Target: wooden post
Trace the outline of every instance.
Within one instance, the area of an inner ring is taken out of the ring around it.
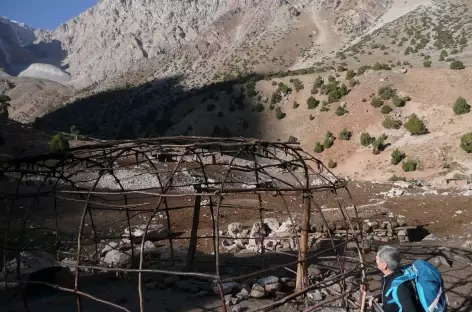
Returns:
[[[197,235],[199,224],[200,211],[201,205],[201,195],[196,195],[195,200],[194,211],[191,235],[187,257],[186,265],[185,269],[189,272],[193,270],[193,264],[196,250],[197,242]],[[201,193],[201,188],[199,184],[194,186],[197,193]]]
[[[306,258],[307,260],[308,244],[308,235],[310,227],[310,212],[311,204],[309,192],[305,191],[303,197],[304,203],[303,218],[301,226],[300,251],[299,261],[303,261],[298,264],[296,286],[296,290],[302,290],[308,286],[307,273],[308,264]]]

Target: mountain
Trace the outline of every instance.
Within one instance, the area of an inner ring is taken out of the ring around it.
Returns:
[[[94,7],[51,32],[38,33],[27,51],[33,51],[35,46],[51,47],[51,43],[59,44],[63,55],[57,54],[64,73],[46,65],[34,65],[25,74],[40,72],[40,80],[29,77],[6,77],[3,89],[12,98],[10,112],[12,119],[26,123],[37,119],[35,125],[45,131],[69,131],[74,124],[86,135],[102,139],[149,137],[168,135],[239,136],[276,140],[297,139],[306,151],[319,152],[318,157],[337,166],[335,171],[355,178],[384,180],[394,175],[410,178],[449,177],[471,174],[472,162],[460,145],[461,136],[472,130],[467,122],[468,112],[457,116],[452,107],[460,96],[472,104],[472,96],[467,85],[472,77],[468,66],[472,64],[472,4],[464,0],[381,0],[209,1],[114,1],[102,0]],[[404,173],[401,165],[392,166],[390,156],[397,148],[407,159],[417,162],[418,171]],[[405,126],[413,113],[428,127],[422,135],[411,135]],[[360,141],[368,132],[372,138],[362,146]],[[72,80],[53,84],[50,79],[68,79]]]

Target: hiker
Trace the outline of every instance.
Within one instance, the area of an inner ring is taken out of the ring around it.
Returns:
[[[399,252],[396,248],[389,246],[382,246],[377,253],[376,258],[376,263],[379,270],[383,273],[382,282],[382,294],[373,300],[379,300],[382,304],[383,310],[386,312],[397,312],[401,311],[410,312],[423,312],[423,310],[417,299],[415,289],[412,282],[405,282],[398,286],[398,300],[401,306],[394,302],[391,293],[387,295],[387,292],[391,289],[393,280],[403,275],[403,271],[400,268],[400,264],[401,256]],[[372,303],[370,305],[372,308]]]

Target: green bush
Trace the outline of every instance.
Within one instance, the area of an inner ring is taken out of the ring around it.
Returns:
[[[398,176],[395,174],[389,178],[389,181],[393,182],[400,181],[406,181],[406,178],[404,177]]]
[[[404,126],[412,135],[423,135],[428,133],[428,130],[424,122],[420,119],[418,117],[416,114],[412,114],[408,119]]]
[[[417,162],[414,160],[409,159],[409,160],[403,162],[402,167],[405,172],[409,172],[416,171],[417,167]]]
[[[292,91],[292,89],[283,83],[281,82],[277,85],[279,86],[277,90],[277,91],[282,93],[282,94],[286,95]]]
[[[283,112],[282,111],[280,107],[277,107],[276,110],[276,117],[279,121],[280,120],[286,117],[286,114]]]
[[[275,104],[279,103],[282,99],[282,94],[281,96],[280,92],[277,91],[273,93],[271,97],[270,103],[274,105]]]
[[[402,161],[405,159],[405,153],[397,149],[396,149],[392,152],[391,157],[391,164],[396,165],[397,165]]]
[[[302,82],[298,79],[294,79],[293,82],[294,87],[297,92],[305,88],[304,87],[304,86]]]
[[[299,105],[295,100],[293,104],[293,109],[297,109],[299,106]]]
[[[432,64],[432,61],[430,60],[426,60],[423,62],[423,66],[426,68],[430,68]]]
[[[382,63],[381,65],[378,61],[377,63],[375,63],[373,67],[372,68],[372,69],[378,71],[376,70],[381,70],[382,68]]]
[[[358,69],[357,74],[359,76],[364,74],[367,70],[372,69],[372,66],[370,66],[364,65],[366,66],[362,66]]]
[[[318,76],[315,80],[314,84],[314,88],[317,87],[315,88],[319,88],[323,86],[324,85],[324,81],[322,77],[320,76]]]
[[[381,109],[381,113],[384,114],[388,114],[394,110],[388,105],[383,105]]]
[[[272,81],[271,85],[273,86],[277,86],[278,83],[276,81]]]
[[[461,145],[460,145],[463,150],[468,153],[472,153],[472,132],[466,134],[461,137]]]
[[[385,141],[384,137],[380,137],[375,139],[374,139],[372,143],[373,147],[373,154],[378,154],[385,149],[386,145],[385,146]]]
[[[322,153],[324,150],[324,146],[319,142],[317,142],[315,146],[314,151],[316,153]]]
[[[456,115],[460,115],[465,114],[470,112],[470,106],[464,98],[460,97],[459,97],[455,103],[453,107],[453,110]]]
[[[331,159],[330,159],[328,163],[328,167],[329,169],[333,169],[337,167],[337,162],[336,162]]]
[[[258,103],[253,106],[253,111],[258,112],[262,112],[265,108],[263,104],[262,103]]]
[[[374,107],[378,108],[382,106],[384,103],[381,99],[377,97],[373,97],[371,101],[371,105]]]
[[[368,99],[364,98],[363,97],[362,102],[367,102],[367,100]]]
[[[61,135],[63,134],[56,134],[52,139],[50,143],[49,144],[49,148],[51,152],[57,152],[66,150],[70,148],[70,146],[68,140]]]
[[[372,144],[373,140],[375,140],[375,138],[371,137],[369,133],[362,133],[360,137],[360,141],[362,146],[367,147]]]
[[[330,75],[328,78],[328,82],[331,83],[336,81],[336,78],[334,76]]]
[[[307,101],[308,109],[314,109],[319,106],[320,102],[321,101],[317,100],[312,96],[309,97]]]
[[[356,76],[356,72],[355,74],[354,70],[348,70],[346,74],[346,80],[350,80]]]
[[[396,107],[404,107],[406,103],[406,101],[405,100],[401,98],[396,95],[395,95],[392,100],[393,105]]]
[[[465,68],[465,67],[462,61],[460,61],[454,60],[456,61],[452,61],[450,65],[450,69],[456,70],[460,70]]]
[[[387,129],[400,129],[402,122],[401,121],[392,119],[390,116],[386,116],[388,117],[382,122],[382,126]]]
[[[339,136],[340,139],[343,140],[347,141],[351,139],[352,135],[352,132],[347,130],[345,127],[340,133]]]
[[[378,92],[379,96],[382,100],[388,100],[392,98],[396,95],[396,89],[395,89],[391,86],[385,86],[380,88],[379,88]]]
[[[299,141],[298,138],[294,137],[295,136],[290,135],[288,139],[288,142],[291,143],[297,143]]]
[[[334,137],[332,133],[328,131],[325,136],[324,145],[323,143],[324,148],[331,148],[334,144],[336,138]]]
[[[342,116],[348,113],[348,110],[341,106],[338,106],[335,112],[336,115],[338,116]]]
[[[359,80],[353,79],[352,78],[349,82],[349,83],[351,87],[355,87],[355,86],[360,84]]]

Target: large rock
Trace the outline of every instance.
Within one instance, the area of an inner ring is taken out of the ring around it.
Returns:
[[[250,293],[250,296],[253,298],[261,298],[265,296],[265,289],[262,285],[256,284],[254,284]]]
[[[241,223],[232,223],[228,225],[228,233],[231,237],[236,238],[238,237],[238,233],[239,234],[243,231],[243,227]]]
[[[468,249],[472,249],[472,241],[468,241],[464,243],[461,247],[461,248]]]
[[[236,282],[229,282],[225,283],[222,283],[221,287],[224,295],[231,293],[234,289],[238,289],[240,288],[240,284]],[[212,288],[215,294],[220,294],[220,292],[218,284],[216,281],[213,281],[212,284]]]
[[[280,225],[280,224],[277,219],[273,218],[265,218],[263,221],[264,225],[265,223],[271,231],[271,232],[275,232],[279,229]]]
[[[117,249],[118,245],[118,243],[114,242],[108,242],[104,248],[103,248],[101,252],[101,256],[107,255],[105,254],[112,250]]]
[[[130,253],[126,253],[118,250],[112,250],[108,252],[107,253],[102,261],[108,265],[108,266],[115,267],[123,268],[128,267],[131,263],[131,257]]]
[[[158,240],[167,238],[169,234],[167,227],[161,224],[151,224],[148,229],[146,236],[146,239],[151,240]],[[131,228],[131,235],[134,241],[140,241],[143,236],[145,232],[146,226],[144,223],[143,225],[133,226]],[[126,228],[122,237],[125,239],[130,239],[130,232],[128,228]]]

